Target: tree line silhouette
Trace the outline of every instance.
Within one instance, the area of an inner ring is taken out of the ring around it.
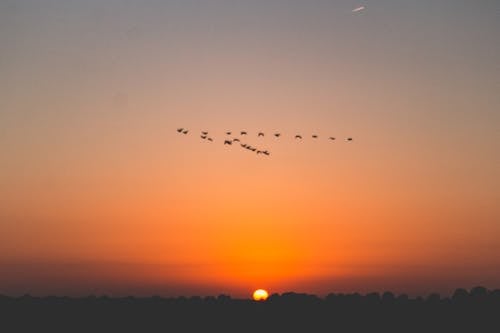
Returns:
[[[58,297],[32,297],[28,295],[17,297],[0,296],[0,327],[9,328],[3,332],[72,332],[76,331],[129,332],[161,331],[184,332],[239,332],[243,331],[264,332],[469,332],[500,332],[500,290],[488,290],[483,287],[476,287],[470,290],[457,289],[452,296],[443,298],[438,293],[424,297],[411,298],[406,295],[396,295],[390,292],[361,295],[357,293],[350,294],[332,293],[323,298],[314,295],[290,292],[271,295],[265,302],[258,302],[247,299],[234,299],[227,295],[166,298],[158,297],[129,297],[113,298],[105,296],[92,296],[80,298]]]

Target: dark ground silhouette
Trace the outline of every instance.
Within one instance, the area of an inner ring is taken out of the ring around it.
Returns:
[[[115,298],[90,296],[85,298],[51,297],[40,298],[28,296],[16,297],[0,296],[0,332],[143,332],[147,331],[162,332],[323,332],[500,332],[500,290],[489,291],[481,286],[468,291],[458,288],[450,298],[441,298],[437,293],[425,297],[410,298],[405,295],[395,295],[389,292],[364,294],[330,294],[323,299],[314,295],[293,293],[273,294],[265,302],[237,299],[224,295],[213,297],[146,298],[134,297]]]

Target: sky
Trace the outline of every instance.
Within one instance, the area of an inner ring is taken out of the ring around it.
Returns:
[[[391,291],[414,295],[434,292],[449,293],[458,287],[500,288],[500,149],[500,5],[498,1],[294,0],[143,0],[3,0],[0,7],[0,294],[15,295],[215,295],[223,293],[248,298],[257,287],[280,293],[290,290],[309,293]],[[256,155],[235,145],[224,145],[225,131],[249,131],[243,142],[271,151],[271,156]],[[199,138],[203,130],[215,139],[212,143]],[[179,127],[190,129],[187,135],[176,133]]]

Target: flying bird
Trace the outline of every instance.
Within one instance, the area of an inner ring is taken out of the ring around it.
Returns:
[[[230,140],[225,140],[224,143],[224,145],[228,144],[226,145],[232,145],[232,141]]]
[[[203,135],[207,135],[209,133],[207,131],[203,131],[201,132]]]
[[[345,140],[350,141],[354,140],[353,139],[352,137],[349,137]]]
[[[251,148],[250,150],[254,152],[256,151],[256,148]]]
[[[259,154],[263,153],[263,152],[259,150],[258,149],[256,153]]]
[[[208,141],[213,142],[213,139],[212,138],[208,138]]]
[[[312,138],[317,139],[318,137],[318,135],[312,135]]]
[[[228,135],[231,135],[233,133],[229,131],[225,133]]]
[[[264,153],[263,154],[267,155],[268,156],[271,154],[266,150],[262,152]]]
[[[263,136],[264,136],[264,133],[263,132],[259,132],[258,135],[258,137]]]
[[[248,146],[245,144],[241,144],[241,147],[246,148]]]
[[[183,128],[179,128],[178,127],[177,132],[182,133],[184,129]]]
[[[239,142],[241,141],[237,138],[234,138],[233,141],[235,142]]]
[[[203,139],[207,139],[207,137],[208,136],[204,135],[199,136]]]
[[[302,136],[301,135],[297,135],[296,134],[295,139],[302,139]]]
[[[335,140],[337,138],[333,137],[329,137],[330,140]]]
[[[188,134],[189,131],[187,130],[185,130],[181,133],[186,134]]]
[[[243,135],[247,135],[247,132],[245,131],[241,131],[240,134]]]
[[[275,133],[274,136],[278,138],[278,136],[279,138],[281,134],[279,133]]]
[[[352,10],[352,12],[358,12],[363,10],[367,7],[363,6],[360,6]]]

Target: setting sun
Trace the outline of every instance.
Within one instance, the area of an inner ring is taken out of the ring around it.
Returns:
[[[262,289],[258,289],[254,291],[253,295],[253,299],[256,301],[265,301],[268,297],[268,293],[266,290]]]

